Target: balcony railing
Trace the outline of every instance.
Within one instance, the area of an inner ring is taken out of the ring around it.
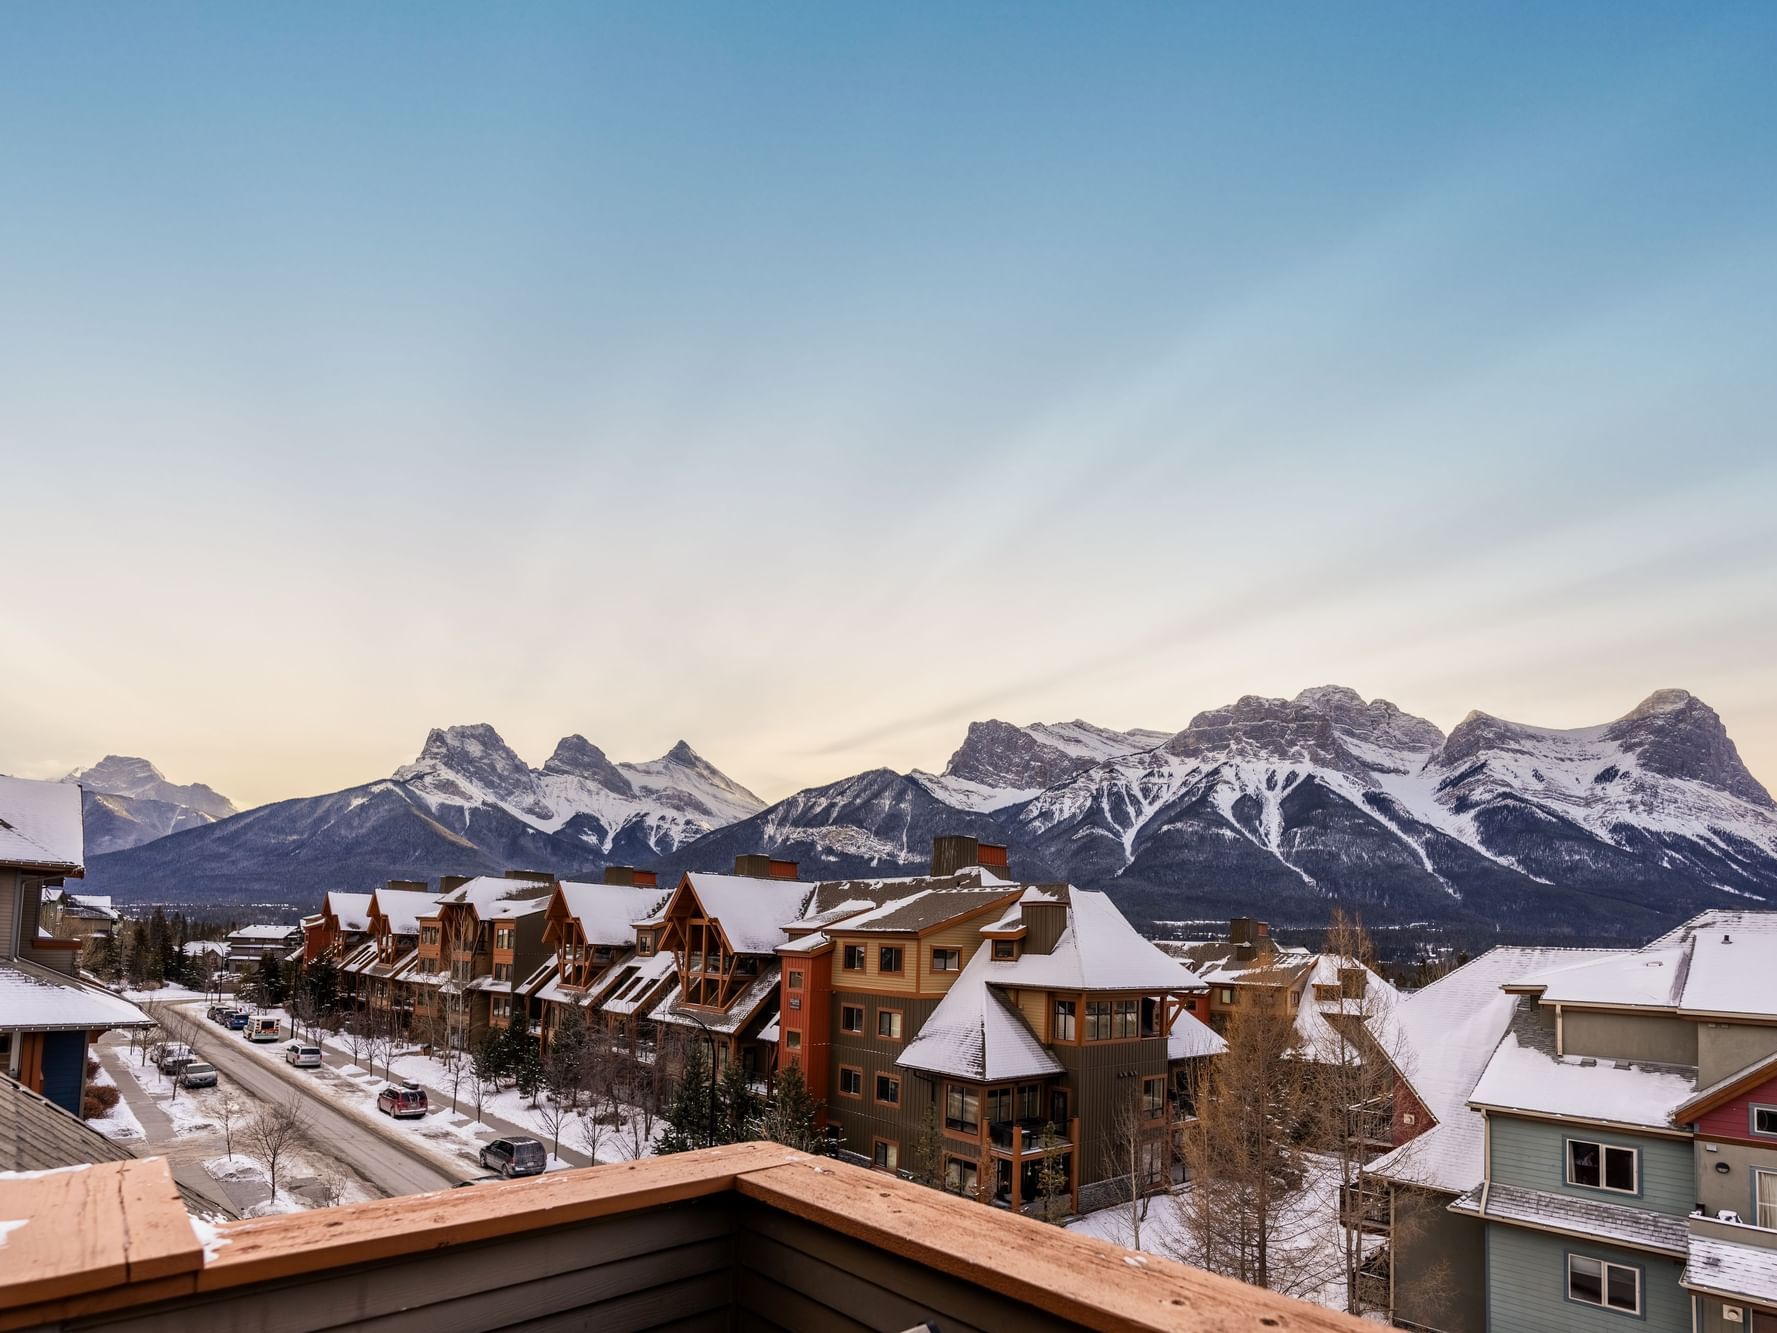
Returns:
[[[989,1122],[989,1142],[994,1149],[1010,1150],[1014,1146],[1015,1130],[1023,1129],[1022,1152],[1028,1154],[1072,1146],[1065,1132],[1056,1132],[1045,1141],[1044,1129],[1051,1123],[1040,1119],[1021,1119],[1017,1120]]]

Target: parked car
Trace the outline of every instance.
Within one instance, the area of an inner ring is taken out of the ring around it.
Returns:
[[[378,1110],[395,1118],[417,1118],[425,1116],[428,1110],[427,1093],[415,1083],[406,1082],[400,1085],[388,1085],[378,1095],[376,1103]]]
[[[230,1011],[228,1007],[220,1004],[211,1004],[206,1011],[206,1016],[211,1021],[219,1023],[225,1022],[227,1016]]]
[[[246,1030],[251,1016],[244,1010],[235,1010],[227,1015],[226,1024],[228,1029],[236,1031]]]
[[[186,1088],[215,1087],[218,1082],[218,1072],[212,1065],[195,1060],[184,1065],[177,1076],[177,1083]]]
[[[499,1138],[480,1148],[479,1163],[484,1168],[500,1172],[504,1177],[517,1177],[541,1174],[547,1169],[547,1155],[542,1144],[533,1137]]]
[[[195,1053],[187,1044],[168,1042],[159,1045],[152,1050],[151,1055],[157,1068],[164,1072],[174,1072],[181,1065],[193,1062],[196,1058]]]
[[[322,1049],[317,1046],[308,1045],[298,1042],[291,1042],[286,1050],[285,1059],[286,1063],[299,1068],[320,1068],[323,1063]]]
[[[498,1175],[487,1175],[456,1182],[455,1188],[502,1182],[506,1177]]]
[[[280,1040],[284,1034],[281,1020],[275,1017],[258,1016],[250,1018],[245,1031],[246,1039],[251,1042],[262,1043]]]

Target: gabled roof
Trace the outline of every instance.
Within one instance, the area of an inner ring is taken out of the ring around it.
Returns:
[[[470,907],[480,919],[489,916],[496,905],[511,900],[529,901],[534,900],[540,905],[546,904],[550,886],[537,879],[493,876],[479,876],[437,897],[436,901],[440,908],[446,905]],[[421,916],[431,916],[434,912],[423,912]]]
[[[301,928],[297,926],[274,924],[255,924],[242,927],[230,933],[227,939],[248,942],[260,941],[273,943],[282,942]]]
[[[1061,990],[1139,990],[1180,991],[1204,989],[1196,974],[1139,934],[1103,893],[1072,889],[1068,895],[1068,924],[1049,954],[1026,952],[1016,960],[991,964],[994,984]]]
[[[1225,1054],[1228,1048],[1226,1040],[1187,1011],[1181,1009],[1168,1034],[1167,1059],[1173,1061]]]
[[[84,850],[81,789],[75,784],[0,777],[0,865],[50,871],[78,878],[83,874]]]
[[[927,889],[828,926],[829,934],[862,933],[917,933],[1015,899],[1017,892],[1016,885],[988,889]]]
[[[682,883],[688,883],[707,915],[717,920],[731,947],[740,954],[771,954],[790,938],[783,925],[798,918],[811,892],[810,884],[688,871]]]
[[[561,881],[556,891],[565,910],[578,924],[588,943],[596,945],[626,945],[634,943],[636,923],[648,919],[663,906],[670,892],[656,887],[641,888],[630,886],[572,881]]]
[[[744,1030],[752,1020],[775,1002],[779,987],[779,971],[775,964],[765,968],[736,998],[727,1010],[714,1010],[684,1004],[682,986],[676,985],[651,1015],[655,1022],[664,1022],[689,1028],[707,1027],[712,1032],[731,1034]]]
[[[1697,1091],[1693,1097],[1676,1108],[1672,1114],[1673,1121],[1681,1123],[1693,1121],[1733,1099],[1740,1094],[1773,1079],[1777,1079],[1777,1053],[1773,1053]]]
[[[1016,1009],[999,996],[989,982],[993,966],[984,948],[971,957],[916,1036],[904,1049],[895,1064],[904,1068],[980,1082],[1047,1076],[1064,1072],[1061,1065],[1040,1042]]]
[[[375,911],[387,920],[390,933],[396,935],[418,935],[420,918],[435,915],[438,897],[428,890],[394,889],[380,887],[371,894]]]
[[[330,890],[325,897],[326,908],[336,919],[341,930],[347,932],[363,932],[369,929],[368,915],[372,895],[368,893],[350,893]]]

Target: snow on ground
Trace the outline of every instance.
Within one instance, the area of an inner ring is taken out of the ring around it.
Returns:
[[[122,1143],[141,1143],[145,1138],[145,1131],[134,1111],[123,1097],[120,1089],[118,1103],[101,1117],[86,1120],[87,1124],[115,1141]],[[118,1086],[102,1063],[89,1081],[92,1085],[114,1087]]]
[[[242,1217],[262,1216],[365,1201],[377,1197],[366,1192],[358,1182],[323,1174],[304,1154],[293,1154],[279,1165],[279,1187],[275,1195],[271,1195],[269,1172],[262,1163],[238,1150],[232,1154],[205,1159],[203,1167],[213,1179],[238,1187],[244,1186],[264,1191],[267,1197],[242,1209]]]
[[[1343,1231],[1337,1222],[1338,1167],[1332,1159],[1308,1158],[1309,1171],[1300,1190],[1282,1199],[1273,1245],[1285,1255],[1279,1266],[1285,1275],[1277,1284],[1290,1295],[1334,1309],[1345,1308],[1346,1290],[1343,1267]],[[1187,1220],[1191,1188],[1187,1183],[1175,1193],[1153,1196],[1140,1226],[1140,1251],[1201,1267],[1201,1252]],[[1133,1251],[1134,1228],[1127,1203],[1088,1213],[1067,1224],[1068,1230],[1102,1239]]]

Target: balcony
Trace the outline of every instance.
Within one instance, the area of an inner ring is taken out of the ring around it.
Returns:
[[[1049,1122],[1039,1119],[1021,1119],[990,1122],[988,1135],[991,1148],[1009,1156],[1014,1146],[1015,1131],[1022,1129],[1022,1155],[1038,1154],[1047,1149],[1072,1147],[1071,1141],[1065,1132],[1057,1133],[1044,1144],[1044,1131]]]
[[[322,1210],[225,1223],[195,1235],[163,1160],[104,1163],[83,1171],[0,1181],[0,1216],[14,1219],[0,1276],[0,1328],[134,1327],[275,1328],[287,1333],[386,1323],[477,1332],[521,1324],[594,1327],[614,1333],[664,1326],[754,1330],[905,1329],[915,1326],[1229,1333],[1270,1328],[1306,1333],[1363,1333],[1375,1326],[1150,1256],[1135,1265],[1121,1248],[881,1174],[762,1142]]]

